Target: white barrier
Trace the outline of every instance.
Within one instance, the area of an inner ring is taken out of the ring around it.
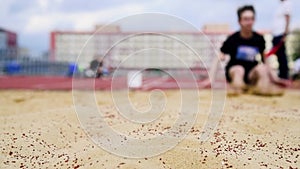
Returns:
[[[127,75],[127,84],[129,88],[140,88],[142,85],[142,72],[138,71],[130,71]]]

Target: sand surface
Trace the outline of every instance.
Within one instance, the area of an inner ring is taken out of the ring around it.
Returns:
[[[200,111],[196,119],[196,123],[190,131],[185,139],[172,149],[155,157],[135,159],[121,157],[110,153],[97,146],[86,134],[80,125],[73,103],[72,92],[62,91],[8,91],[2,90],[0,94],[0,145],[1,149],[0,158],[0,168],[152,168],[263,168],[300,168],[300,90],[288,90],[283,97],[263,97],[248,95],[227,98],[223,115],[211,138],[204,142],[199,141],[203,126],[208,116],[211,95],[209,90],[200,91],[199,100]],[[104,119],[111,127],[126,135],[137,138],[154,137],[161,132],[168,130],[174,122],[177,112],[176,106],[180,97],[180,92],[176,90],[164,93],[169,103],[159,119],[146,126],[134,125],[119,116],[114,106],[110,92],[104,91],[97,91],[96,96],[99,109],[105,112]],[[130,97],[136,106],[141,109],[147,109],[148,105],[147,100],[148,92],[131,92]],[[196,92],[194,91],[182,91],[186,92]]]

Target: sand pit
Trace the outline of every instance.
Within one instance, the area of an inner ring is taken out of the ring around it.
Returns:
[[[209,90],[200,91],[201,100],[199,102],[201,109],[195,124],[185,139],[174,148],[162,154],[150,158],[134,159],[120,157],[107,152],[95,145],[87,136],[80,126],[74,107],[71,92],[63,91],[4,91],[0,92],[0,123],[1,131],[0,135],[1,141],[0,168],[281,168],[299,168],[300,164],[300,90],[288,90],[283,97],[263,97],[248,95],[227,98],[224,112],[219,124],[212,137],[205,142],[200,142],[199,137],[208,114],[210,99],[210,94]],[[173,116],[161,116],[162,120],[142,127],[134,125],[119,117],[114,108],[110,93],[106,91],[96,91],[98,108],[106,112],[105,117],[106,122],[116,130],[134,137],[153,137],[158,133],[167,130],[172,125],[175,118],[176,110],[172,106],[178,103],[179,90],[170,90],[165,93],[169,103],[164,112]],[[146,109],[148,105],[144,103],[149,92],[131,92],[130,96],[139,108]]]

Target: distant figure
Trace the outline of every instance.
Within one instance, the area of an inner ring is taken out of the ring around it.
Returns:
[[[103,75],[102,72],[103,63],[102,59],[94,59],[90,64],[90,69],[94,71],[96,79],[97,78],[103,77],[101,76]]]
[[[90,64],[89,68],[85,69],[84,73],[85,77],[95,78],[99,78],[102,77],[103,73],[102,74],[103,60],[101,59],[97,58],[93,60],[90,63]]]
[[[104,76],[108,76],[110,72],[109,69],[104,67],[103,64],[103,59],[101,58],[96,58],[90,62],[90,66],[84,70],[84,75],[85,77],[96,78],[100,78]]]
[[[293,75],[292,80],[296,80],[300,79],[300,58],[299,58],[295,60],[294,65],[294,71]]]
[[[288,36],[289,30],[290,21],[291,13],[291,5],[289,1],[290,0],[280,0],[280,3],[278,9],[276,9],[276,12],[274,16],[273,26],[272,30],[273,38],[273,46],[275,46],[279,44],[279,43],[283,43],[282,44],[276,53],[277,59],[278,57],[279,67],[279,77],[283,79],[288,79],[289,77],[288,59],[287,59],[285,43],[286,39],[287,34]]]
[[[265,95],[280,95],[284,92],[273,82],[269,68],[265,64],[257,62],[256,57],[258,55],[262,56],[265,49],[265,41],[262,35],[258,34],[257,32],[253,31],[253,27],[255,20],[255,10],[253,6],[244,6],[239,8],[237,12],[239,25],[240,25],[240,30],[231,35],[227,39],[223,44],[221,48],[221,52],[220,59],[223,60],[225,59],[225,54],[229,54],[230,58],[225,70],[226,74],[226,79],[230,84],[228,94],[238,95],[242,93],[251,87],[254,94]],[[263,56],[261,58],[264,63]]]

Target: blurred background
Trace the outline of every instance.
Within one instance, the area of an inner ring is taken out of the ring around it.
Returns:
[[[227,1],[223,0],[216,3],[209,1],[201,0],[196,2],[190,0],[173,2],[169,1],[155,0],[150,2],[129,0],[125,2],[113,0],[105,2],[101,1],[90,1],[86,2],[78,0],[71,1],[53,0],[36,0],[22,1],[10,0],[2,3],[0,13],[0,72],[2,88],[12,87],[13,81],[8,84],[7,77],[13,77],[9,80],[16,80],[14,84],[19,84],[16,77],[27,76],[35,79],[28,80],[31,85],[46,80],[38,78],[45,77],[57,78],[52,80],[48,78],[49,82],[63,80],[74,75],[78,77],[110,77],[116,67],[127,54],[129,49],[136,48],[143,48],[148,44],[170,49],[176,52],[186,60],[193,71],[199,73],[204,72],[200,77],[205,77],[205,71],[205,67],[179,48],[174,47],[173,42],[166,42],[158,38],[150,41],[146,36],[132,40],[113,54],[104,60],[105,52],[115,41],[140,30],[135,30],[135,25],[128,25],[124,24],[110,25],[95,38],[90,39],[85,47],[87,41],[99,28],[121,18],[139,13],[152,12],[158,12],[176,16],[191,24],[200,31],[180,31],[164,30],[164,33],[172,35],[179,36],[186,42],[193,45],[192,47],[199,50],[206,65],[211,62],[213,49],[209,48],[210,42],[217,50],[227,36],[239,28],[236,15],[236,10],[240,5],[251,4],[255,6],[257,13],[255,29],[265,36],[266,44],[266,51],[272,48],[271,24],[274,13],[272,9],[276,8],[277,3],[270,3],[270,1],[256,1],[252,0],[242,1],[235,0]],[[292,0],[293,7],[291,25],[291,32],[286,43],[290,69],[293,70],[294,62],[300,55],[300,18],[296,10],[300,5],[299,1]],[[183,72],[180,64],[158,54],[156,58],[151,60],[144,59],[153,54],[145,54],[140,60],[135,60],[123,67],[124,71],[156,65],[161,69],[168,69],[180,76]],[[157,27],[145,19],[138,22],[147,30]],[[278,67],[277,58],[272,56],[269,60],[271,66],[275,71]],[[161,75],[157,70],[151,70],[149,74],[156,74]],[[79,55],[84,59],[76,60]],[[164,27],[162,22],[158,27]],[[22,85],[26,84],[23,78]],[[65,81],[69,84],[69,80]]]

